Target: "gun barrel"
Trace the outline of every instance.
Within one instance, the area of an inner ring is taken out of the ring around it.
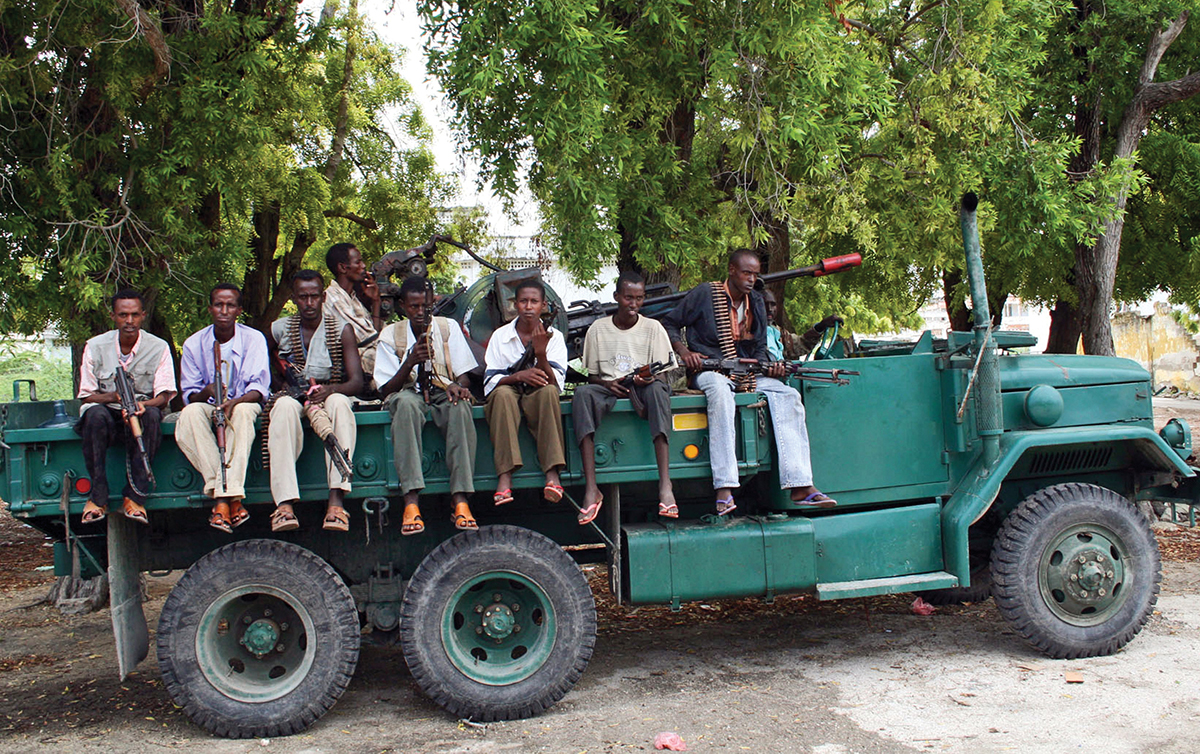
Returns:
[[[862,254],[855,253],[825,259],[815,264],[804,267],[761,275],[756,283],[756,289],[760,289],[768,284],[803,277],[819,277],[844,271],[862,265]]]

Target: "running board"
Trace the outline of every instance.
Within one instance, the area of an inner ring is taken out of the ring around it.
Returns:
[[[954,587],[960,586],[959,578],[945,571],[902,576],[862,580],[824,583],[817,585],[817,595],[820,600],[828,600],[898,593]]]

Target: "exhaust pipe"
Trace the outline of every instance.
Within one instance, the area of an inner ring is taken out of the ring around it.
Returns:
[[[998,357],[990,332],[991,319],[988,304],[976,215],[979,197],[970,191],[961,198],[960,221],[972,302],[976,354],[978,358],[972,388],[975,394],[976,427],[983,444],[982,462],[985,469],[994,465],[999,455],[999,440],[1003,430],[1000,403],[1000,390],[998,370]]]

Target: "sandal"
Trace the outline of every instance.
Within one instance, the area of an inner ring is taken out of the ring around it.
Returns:
[[[94,503],[93,501],[89,500],[85,502],[83,510],[81,523],[84,524],[96,523],[105,519],[107,514],[107,509]]]
[[[148,518],[146,509],[140,504],[126,497],[123,503],[123,513],[126,518],[148,526]]]
[[[504,504],[511,503],[514,499],[511,489],[506,489],[504,490],[499,490],[494,493],[494,504],[498,506]]]
[[[349,523],[350,517],[344,507],[336,506],[328,509],[322,527],[324,530],[345,532],[349,532]]]
[[[677,519],[679,516],[679,511],[676,503],[669,503],[659,502],[658,511],[659,516],[666,518]]]
[[[405,507],[401,533],[404,536],[414,535],[422,533],[425,528],[418,504],[414,503],[407,503]],[[409,516],[411,510],[413,514]]]
[[[604,499],[602,493],[593,503],[581,509],[576,521],[581,525],[586,525],[594,521],[600,511]]]
[[[250,518],[250,514],[243,506],[241,500],[237,500],[230,503],[229,507],[230,511],[230,516],[229,520],[232,528],[237,528],[248,521]]]
[[[543,495],[544,499],[552,503],[556,503],[562,500],[564,492],[564,487],[560,484],[551,482],[547,482],[543,489]]]
[[[297,518],[292,510],[286,510],[277,507],[270,517],[271,531],[276,533],[292,531],[298,529],[300,525]]]
[[[229,520],[229,504],[225,502],[217,502],[214,506],[210,515],[208,522],[211,527],[222,531],[231,534],[233,529]]]
[[[718,498],[716,501],[716,511],[718,516],[724,516],[734,511],[737,507],[732,496],[728,498]]]
[[[460,502],[455,504],[455,509],[452,515],[452,521],[457,529],[465,531],[474,531],[479,529],[478,525],[471,512],[467,502]]]
[[[820,508],[831,508],[837,505],[836,500],[829,497],[820,491],[816,491],[799,500],[793,500],[797,505]]]

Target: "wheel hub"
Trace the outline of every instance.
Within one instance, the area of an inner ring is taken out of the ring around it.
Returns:
[[[257,658],[261,659],[276,648],[281,632],[279,625],[274,621],[267,618],[260,618],[249,625],[241,638],[240,643],[252,654]]]
[[[1042,592],[1048,606],[1063,619],[1075,625],[1092,625],[1106,620],[1124,601],[1124,594],[1120,591],[1126,576],[1121,554],[1120,539],[1103,528],[1079,526],[1064,532],[1047,549],[1041,573]]]
[[[482,624],[486,635],[494,639],[504,639],[513,633],[514,629],[518,629],[514,613],[506,604],[494,604],[483,611]]]

